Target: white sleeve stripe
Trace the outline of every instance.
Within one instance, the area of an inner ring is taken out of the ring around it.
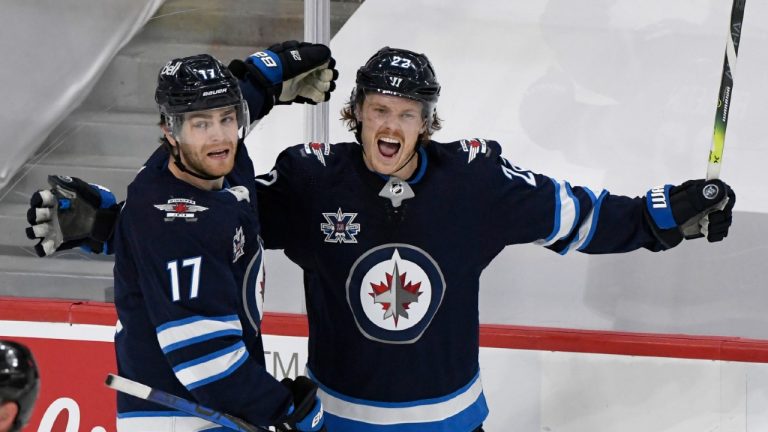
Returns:
[[[229,335],[242,336],[242,326],[239,319],[228,316],[219,318],[213,317],[209,318],[203,317],[197,317],[200,319],[186,321],[174,326],[165,326],[162,330],[158,326],[157,338],[163,352],[167,353],[179,348],[218,337]]]
[[[590,190],[585,188],[588,193],[590,198],[593,202],[593,206],[585,220],[580,225],[578,234],[567,248],[560,253],[565,254],[571,249],[581,250],[586,247],[594,234],[599,216],[600,209],[603,199],[608,191],[602,190],[599,197],[595,198],[594,194]]]
[[[173,369],[177,377],[182,384],[190,390],[223,378],[235,371],[248,357],[247,351],[242,341],[224,349],[194,360],[179,365]]]
[[[557,182],[553,179],[555,183],[556,195],[556,206],[555,225],[553,233],[543,242],[536,243],[544,246],[548,246],[568,236],[574,228],[577,220],[579,204],[571,192],[570,184],[566,182]]]

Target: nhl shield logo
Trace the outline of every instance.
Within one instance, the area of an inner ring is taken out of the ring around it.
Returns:
[[[400,344],[412,343],[418,340],[429,325],[440,306],[445,292],[445,283],[443,275],[435,260],[424,251],[414,246],[403,244],[388,244],[371,249],[359,258],[352,267],[346,285],[348,302],[359,329],[367,338],[383,343]]]

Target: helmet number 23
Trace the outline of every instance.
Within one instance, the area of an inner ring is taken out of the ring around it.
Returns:
[[[411,65],[411,60],[407,58],[403,58],[398,56],[393,56],[390,64],[393,66],[405,68],[409,68]]]

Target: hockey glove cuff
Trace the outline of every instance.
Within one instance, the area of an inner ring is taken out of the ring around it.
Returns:
[[[325,431],[322,403],[316,395],[317,389],[317,385],[311,380],[304,376],[298,376],[295,381],[287,377],[280,382],[291,391],[293,398],[293,404],[289,410],[286,417],[279,423],[275,426],[278,431],[289,431],[293,430],[304,431]]]
[[[80,179],[66,176],[48,176],[48,182],[53,188],[35,192],[31,197],[27,217],[28,222],[31,226],[26,229],[26,234],[29,239],[39,239],[34,248],[38,256],[47,256],[57,251],[78,247],[93,253],[108,253],[108,242],[111,237],[120,207],[111,191],[101,186],[87,183]]]
[[[653,232],[665,248],[674,247],[684,239],[692,239],[706,236],[709,242],[721,241],[727,236],[729,228],[732,222],[732,210],[735,203],[735,194],[729,186],[720,180],[690,180],[678,186],[667,185],[649,190],[645,198],[646,206],[646,218]]]
[[[307,103],[314,104],[330,100],[330,94],[335,88],[335,81],[338,77],[338,71],[334,70],[335,62],[328,47],[324,45],[293,41],[289,41],[273,45],[266,50],[254,53],[244,61],[234,59],[229,65],[230,71],[241,80],[247,80],[265,90],[267,97],[257,118],[261,118],[268,113],[275,104]]]

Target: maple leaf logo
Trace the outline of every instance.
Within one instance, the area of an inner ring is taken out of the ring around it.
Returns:
[[[397,263],[395,263],[392,273],[385,273],[386,282],[375,283],[371,283],[371,287],[374,291],[368,294],[374,299],[374,303],[381,304],[384,311],[383,319],[393,318],[396,327],[400,316],[408,319],[408,311],[409,307],[412,302],[418,302],[418,298],[422,294],[420,290],[421,282],[413,283],[407,280],[407,273],[400,274]]]

